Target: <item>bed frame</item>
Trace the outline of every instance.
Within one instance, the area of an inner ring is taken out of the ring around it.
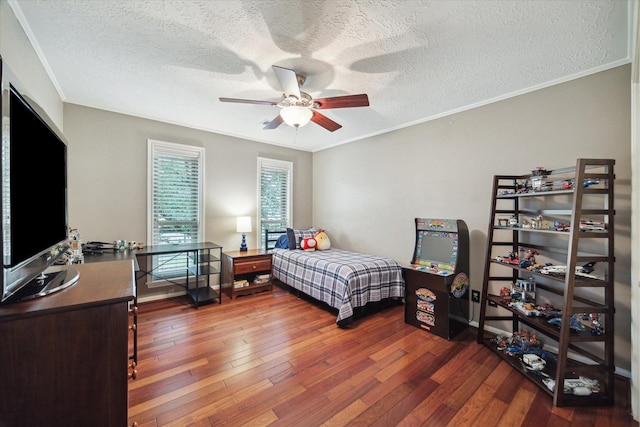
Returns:
[[[265,232],[265,248],[264,246],[265,251],[269,252],[273,250],[276,242],[281,235],[286,235],[286,230],[274,231],[273,231],[266,229]]]

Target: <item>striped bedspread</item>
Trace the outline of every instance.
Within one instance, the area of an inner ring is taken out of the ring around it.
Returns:
[[[340,324],[353,316],[355,307],[363,307],[369,302],[375,302],[390,298],[404,298],[404,283],[401,266],[392,259],[331,248],[330,250],[309,252],[299,250],[273,249],[272,270],[274,277],[294,288],[339,310],[336,323]]]

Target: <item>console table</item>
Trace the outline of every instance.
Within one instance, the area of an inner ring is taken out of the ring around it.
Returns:
[[[185,288],[197,309],[200,303],[209,302],[217,299],[221,304],[222,300],[220,293],[210,287],[210,275],[220,275],[220,267],[222,246],[211,242],[200,242],[196,243],[187,243],[156,245],[143,248],[134,252],[138,262],[139,270],[136,276],[136,284],[149,274]],[[167,278],[158,273],[158,269],[164,264],[156,265],[148,258],[160,255],[166,255],[174,258],[185,255],[187,260],[184,283],[178,282],[173,278]],[[206,276],[206,286],[200,287],[200,276]],[[189,286],[190,277],[195,278],[195,286]]]

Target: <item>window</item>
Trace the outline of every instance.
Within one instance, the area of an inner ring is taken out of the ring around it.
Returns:
[[[292,170],[293,166],[292,162],[275,160],[264,158],[258,158],[258,185],[259,189],[258,200],[259,225],[261,248],[264,248],[265,232],[267,229],[275,231],[282,230],[290,226],[292,222],[291,207]]]
[[[153,245],[196,242],[202,240],[204,228],[203,214],[204,148],[157,141],[148,140],[148,198],[147,243]],[[187,263],[186,255],[153,256],[154,275],[164,278],[174,278],[183,276]]]

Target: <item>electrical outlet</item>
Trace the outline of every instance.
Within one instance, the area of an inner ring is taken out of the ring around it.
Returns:
[[[476,303],[479,303],[480,301],[480,292],[476,290],[472,290],[472,301]]]

